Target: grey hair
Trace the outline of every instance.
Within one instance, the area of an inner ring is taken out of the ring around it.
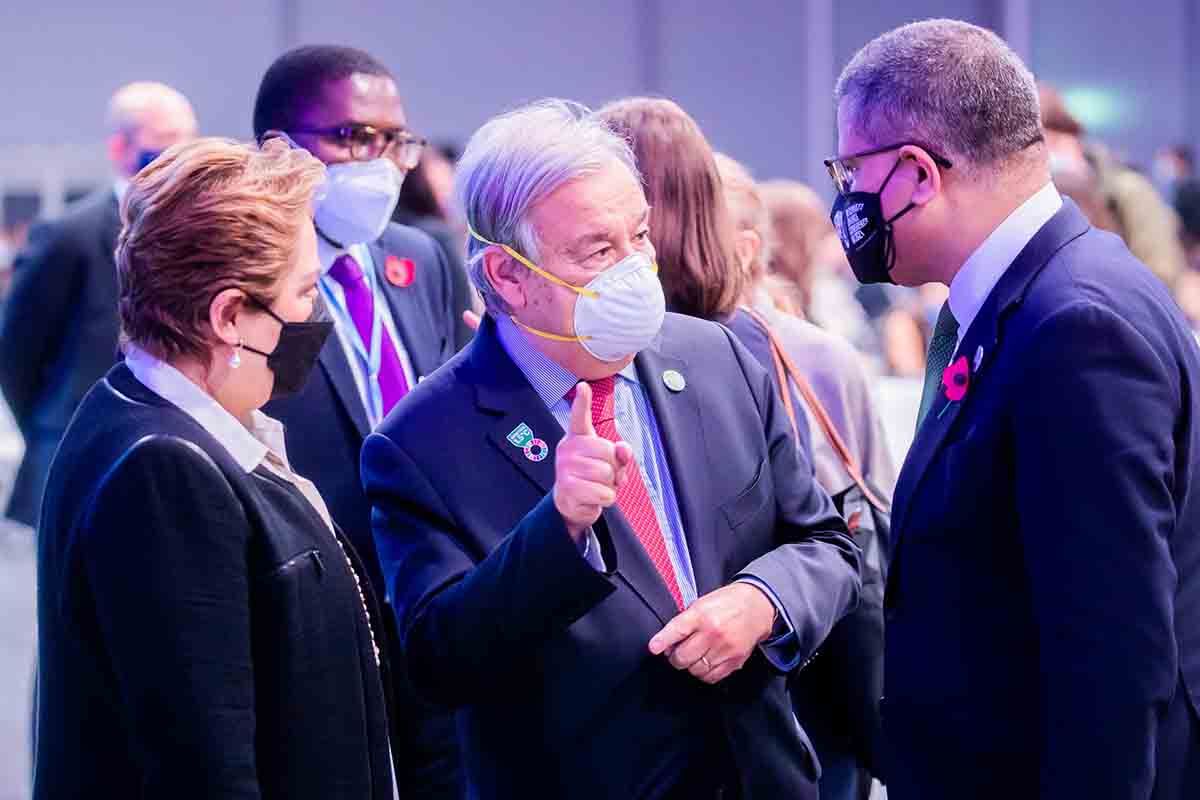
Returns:
[[[629,143],[584,105],[560,99],[543,99],[490,119],[471,137],[456,168],[455,193],[470,227],[483,238],[509,246],[536,264],[539,258],[539,241],[529,217],[532,207],[565,183],[603,168],[614,159],[625,165],[640,183],[635,157]],[[483,254],[489,245],[469,237],[467,259],[470,276],[490,312],[508,314],[512,311],[491,285],[485,273]]]
[[[850,126],[877,147],[911,139],[963,166],[987,168],[1004,162],[1042,139],[1037,89],[1032,73],[1000,37],[981,27],[955,20],[933,19],[901,26],[872,40],[853,57],[836,82],[835,99]]]

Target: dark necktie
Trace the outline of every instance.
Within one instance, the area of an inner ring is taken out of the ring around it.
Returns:
[[[328,273],[343,289],[347,308],[365,350],[370,351],[375,312],[374,303],[375,299],[361,266],[351,255],[346,254],[336,258]],[[381,332],[381,356],[377,379],[382,399],[382,414],[386,415],[391,409],[408,391],[408,384],[399,355],[386,327]]]
[[[928,349],[926,368],[919,413],[917,419],[917,429],[919,430],[941,387],[943,373],[948,366],[957,346],[958,322],[954,316],[947,301],[943,306],[938,316]]]
[[[617,492],[617,506],[630,524],[653,564],[665,583],[678,608],[683,609],[682,595],[655,510],[638,468],[636,464],[630,466],[627,478]],[[605,378],[588,382],[592,388],[592,414],[595,431],[599,436],[615,443],[622,441],[616,428],[614,394],[616,376],[610,376]],[[576,391],[573,387],[566,396],[568,403],[573,402]]]

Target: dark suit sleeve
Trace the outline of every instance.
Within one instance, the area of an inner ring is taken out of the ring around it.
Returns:
[[[1173,621],[1173,601],[1177,580],[1169,544],[1172,534],[1194,535],[1195,531],[1173,531],[1176,515],[1172,492],[1176,454],[1172,430],[1180,415],[1180,391],[1149,344],[1129,323],[1103,308],[1080,305],[1062,310],[1036,330],[1015,395],[1016,463],[1020,532],[1038,636],[1041,729],[1028,732],[1040,742],[1042,773],[1039,797],[1149,798],[1154,781],[1156,715],[1170,700],[1178,668]]]
[[[775,548],[744,568],[738,577],[752,577],[769,587],[792,631],[785,647],[789,657],[783,657],[778,644],[773,646],[772,664],[793,668],[813,654],[839,619],[855,607],[861,587],[860,550],[850,541],[845,524],[832,501],[816,481],[805,453],[797,447],[786,413],[778,399],[769,375],[727,331],[762,418],[776,506]]]
[[[481,561],[469,555],[449,509],[416,463],[391,439],[377,432],[366,439],[362,459],[363,482],[372,508],[372,525],[385,580],[396,611],[404,653],[414,687],[434,701],[451,707],[495,698],[512,686],[527,681],[541,645],[568,627],[616,589],[608,578],[594,570],[582,557],[548,493]],[[447,471],[461,466],[445,463]]]
[[[191,444],[162,436],[137,445],[102,484],[84,528],[80,560],[94,605],[94,613],[128,724],[125,731],[113,734],[127,736],[145,777],[142,792],[145,797],[254,799],[260,796],[255,761],[255,721],[247,549],[250,527],[242,507],[216,465]]]
[[[63,331],[67,328],[74,300],[80,295],[81,272],[85,258],[70,230],[57,223],[42,223],[32,228],[27,246],[18,255],[13,266],[13,282],[0,323],[0,388],[21,430],[27,429],[35,405],[44,387],[45,376],[49,366],[58,357]]]

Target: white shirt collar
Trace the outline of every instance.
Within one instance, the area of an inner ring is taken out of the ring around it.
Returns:
[[[1007,217],[984,241],[965,262],[950,284],[949,306],[959,325],[957,338],[960,342],[981,309],[985,301],[1004,273],[1034,236],[1062,207],[1063,201],[1053,183],[1048,182]]]
[[[225,447],[243,470],[251,473],[271,451],[283,462],[287,464],[282,424],[257,410],[252,413],[253,432],[244,426],[212,397],[174,367],[133,345],[126,345],[125,362],[136,379],[148,388],[190,416],[221,444]]]
[[[322,272],[322,276],[326,276],[337,258],[346,254],[353,256],[365,271],[373,265],[366,244],[359,244],[351,245],[345,248],[340,248],[330,243],[318,234],[317,240],[318,248],[318,255]]]

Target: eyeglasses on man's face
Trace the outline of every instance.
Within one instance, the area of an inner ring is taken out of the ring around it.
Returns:
[[[835,188],[839,194],[845,194],[853,191],[855,177],[860,167],[859,161],[865,157],[902,148],[908,146],[917,147],[925,151],[938,166],[944,169],[949,169],[953,166],[951,161],[937,154],[930,148],[918,142],[906,141],[875,148],[849,155],[827,159],[823,161]]]
[[[347,149],[352,159],[359,161],[371,160],[387,156],[393,159],[401,169],[410,170],[416,167],[427,141],[401,128],[379,128],[368,124],[349,123],[326,128],[293,129],[292,132],[320,136]]]

